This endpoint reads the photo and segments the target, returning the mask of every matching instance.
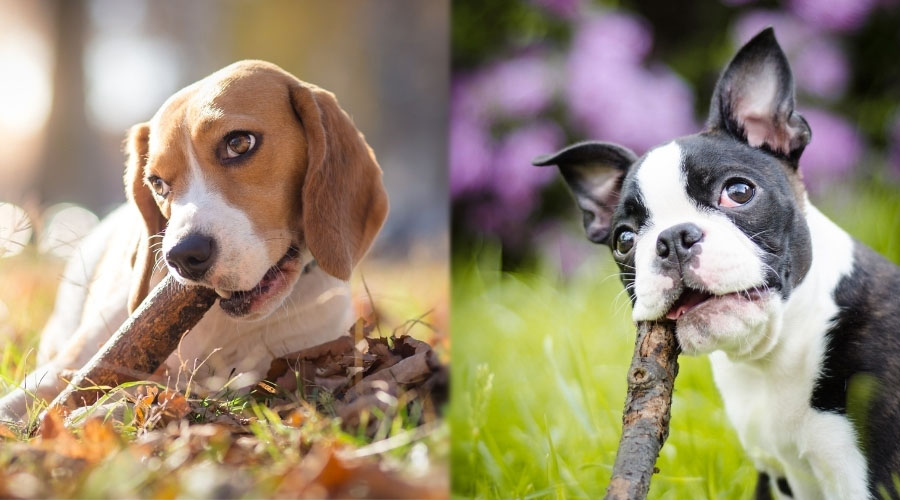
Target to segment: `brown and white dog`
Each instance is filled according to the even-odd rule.
[[[273,64],[261,61],[242,61],[231,65],[179,91],[167,100],[149,122],[133,126],[128,136],[125,187],[128,203],[113,212],[86,238],[68,264],[59,290],[55,309],[43,332],[38,353],[38,367],[15,391],[0,400],[0,419],[20,420],[38,397],[49,401],[66,386],[60,374],[82,367],[168,272],[187,285],[213,287],[221,297],[157,372],[173,385],[184,386],[190,378],[192,386],[210,391],[249,385],[265,376],[272,358],[331,340],[345,333],[352,322],[348,280],[355,265],[367,251],[386,218],[388,202],[374,154],[332,93],[301,81]]]

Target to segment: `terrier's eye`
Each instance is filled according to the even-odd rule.
[[[257,141],[255,136],[251,133],[242,131],[237,131],[229,134],[224,138],[226,149],[225,153],[227,158],[235,158],[250,152],[255,146]]]
[[[169,195],[170,191],[170,186],[163,180],[157,176],[151,176],[147,178],[152,188],[158,197],[165,198]]]
[[[615,241],[615,250],[618,254],[623,256],[629,253],[633,249],[635,242],[635,233],[630,230],[626,229],[619,232]]]
[[[735,179],[728,182],[723,189],[719,199],[719,206],[731,208],[743,205],[752,200],[755,194],[755,187],[747,181],[739,179]]]

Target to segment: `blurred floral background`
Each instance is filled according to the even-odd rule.
[[[629,301],[607,248],[591,244],[584,236],[579,212],[555,168],[531,167],[532,158],[576,141],[595,139],[622,143],[641,155],[657,143],[701,130],[717,76],[740,45],[766,26],[772,26],[792,65],[797,87],[797,108],[809,121],[814,135],[799,164],[814,204],[852,235],[900,264],[900,58],[900,3],[896,0],[713,0],[681,2],[666,0],[457,0],[452,3],[450,142],[452,214],[452,318],[454,357],[451,412],[453,491],[462,498],[601,498],[605,491],[619,440],[627,371],[635,341]],[[660,454],[648,498],[661,499],[755,497],[756,471],[726,418],[706,357],[680,356],[668,439]]]
[[[465,0],[453,3],[450,157],[454,247],[458,254],[488,242],[502,245],[504,269],[513,269],[548,255],[570,274],[592,249],[582,236],[575,210],[554,169],[530,167],[530,159],[577,140],[594,139],[623,143],[639,154],[670,138],[699,131],[705,118],[712,89],[721,70],[740,45],[766,26],[772,26],[793,67],[798,93],[798,109],[810,123],[814,138],[801,159],[801,169],[815,201],[848,197],[863,182],[876,180],[896,187],[900,178],[900,64],[900,11],[897,0],[786,0],[782,2],[743,0],[676,2],[645,0],[622,2],[593,2],[586,0],[503,0],[489,3]]]

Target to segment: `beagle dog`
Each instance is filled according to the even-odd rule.
[[[368,144],[330,92],[301,81],[272,63],[241,60],[175,93],[148,122],[132,126],[126,141],[127,162],[124,181],[127,203],[113,212],[82,243],[66,267],[54,311],[42,333],[37,359],[39,367],[14,391],[0,400],[0,419],[20,421],[39,398],[49,401],[65,387],[66,374],[83,366],[167,273],[185,285],[215,288],[220,298],[154,376],[177,387],[210,392],[251,385],[265,376],[273,358],[332,340],[345,333],[353,322],[348,280],[356,263],[364,256],[383,224],[389,207],[380,169]]]

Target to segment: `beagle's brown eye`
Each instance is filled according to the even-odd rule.
[[[225,137],[226,151],[226,158],[235,158],[247,153],[252,150],[256,143],[256,137],[252,134],[248,132],[233,132]]]
[[[165,198],[169,195],[170,191],[170,186],[163,180],[157,176],[151,176],[147,178],[152,188],[158,197]]]

